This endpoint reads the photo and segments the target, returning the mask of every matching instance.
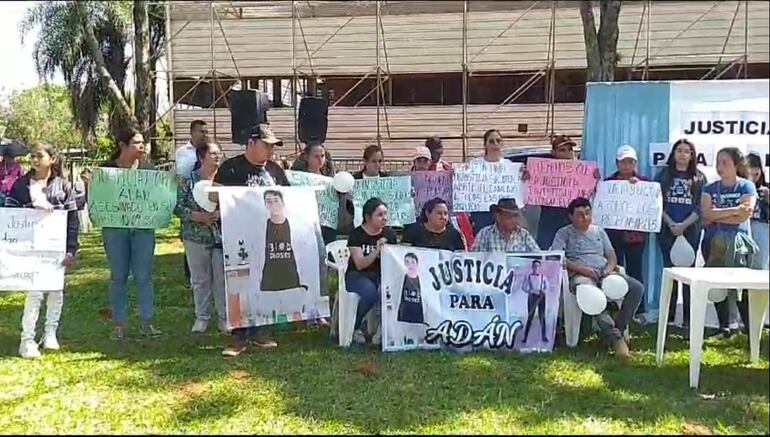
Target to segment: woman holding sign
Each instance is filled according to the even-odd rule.
[[[675,240],[683,235],[694,251],[698,248],[701,232],[700,223],[700,202],[701,192],[706,181],[705,175],[697,169],[696,152],[695,146],[688,139],[681,139],[674,143],[665,168],[660,171],[655,180],[660,183],[663,196],[663,211],[662,218],[665,225],[661,229],[658,240],[663,257],[664,267],[672,267],[671,253]],[[690,288],[689,284],[684,284],[683,291],[683,327],[689,326]],[[671,301],[669,313],[669,322],[673,322],[678,298],[674,295]],[[679,265],[681,267],[692,267],[695,263],[694,257],[692,264],[688,266]],[[674,287],[675,292],[679,287]]]
[[[75,196],[71,187],[62,176],[62,168],[58,152],[53,146],[46,144],[36,144],[31,151],[31,170],[14,183],[5,201],[7,206],[33,208],[50,211],[55,210],[67,210],[66,247],[66,254],[62,262],[62,266],[69,267],[74,263],[74,257],[78,248],[78,238],[79,224]],[[28,291],[25,299],[19,354],[25,358],[36,358],[41,356],[35,339],[35,330],[44,293],[47,293],[47,303],[45,329],[42,343],[44,348],[50,350],[58,350],[59,346],[56,335],[63,303],[63,290],[52,290],[47,292],[37,291]]]
[[[345,276],[346,288],[348,292],[355,293],[360,296],[354,327],[353,341],[358,344],[363,344],[366,340],[360,326],[364,318],[380,299],[381,272],[380,267],[380,257],[384,244],[397,244],[395,233],[386,226],[387,220],[387,207],[383,201],[377,198],[372,198],[365,202],[362,209],[363,220],[362,225],[354,229],[349,235],[348,244],[350,252],[349,266]]]
[[[717,153],[717,171],[722,180],[708,184],[703,190],[701,201],[705,230],[702,246],[702,251],[706,267],[729,267],[748,266],[748,260],[730,247],[741,247],[749,248],[756,245],[749,235],[750,229],[750,219],[754,211],[757,199],[757,192],[754,184],[746,179],[746,163],[742,152],[737,147],[727,147]],[[726,338],[732,335],[729,325],[729,306],[732,299],[728,296],[724,301],[715,304],[719,321],[720,331]],[[748,332],[748,298],[744,295],[738,307],[746,329]]]
[[[376,177],[388,177],[387,173],[381,170],[384,159],[383,151],[380,146],[375,145],[371,145],[364,150],[363,157],[364,166],[360,171],[353,173],[354,179],[362,179]]]
[[[155,229],[121,228],[102,227],[102,235],[105,251],[110,265],[111,277],[110,292],[114,327],[111,339],[120,341],[126,339],[128,311],[128,290],[127,285],[129,273],[131,273],[136,283],[140,316],[143,322],[141,328],[142,336],[155,337],[162,334],[153,325],[153,309],[154,293],[152,277],[155,243]],[[128,128],[118,135],[118,148],[110,161],[105,162],[101,167],[107,167],[127,169],[156,170],[153,165],[145,159],[146,151],[143,134],[134,128]]]

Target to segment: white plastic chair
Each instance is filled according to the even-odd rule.
[[[330,268],[336,270],[338,274],[338,288],[332,313],[332,320],[330,332],[331,337],[337,336],[339,347],[349,347],[352,341],[357,310],[360,298],[358,294],[346,291],[345,274],[348,267],[350,255],[346,240],[338,240],[327,244],[326,249],[327,254],[326,265]],[[367,327],[370,335],[380,329],[378,321],[379,317],[378,304],[374,309],[367,314]],[[333,261],[328,260],[330,254]]]
[[[566,343],[568,347],[576,347],[579,341],[581,324],[583,315],[582,311],[578,305],[576,295],[571,292],[570,288],[568,272],[564,268],[562,275],[563,316],[564,320]],[[626,274],[624,268],[619,266],[617,271],[622,274]],[[627,341],[629,337],[628,327],[623,334]],[[618,305],[622,305],[622,299],[616,301]]]

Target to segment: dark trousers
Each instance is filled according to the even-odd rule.
[[[185,277],[186,278],[189,283],[191,279],[191,275],[189,265],[187,260],[186,253],[183,252],[183,265]]]
[[[535,311],[537,311],[540,325],[540,329],[541,341],[546,341],[546,298],[544,294],[529,294],[527,302],[528,310],[528,318],[525,326],[523,342],[526,342],[528,337],[532,322],[534,318]]]
[[[347,271],[345,279],[346,291],[358,294],[360,298],[358,305],[355,322],[355,329],[359,330],[364,319],[369,312],[376,304],[380,298],[380,278],[369,275],[363,274],[357,271]]]
[[[671,233],[666,225],[664,225],[658,238],[659,245],[663,259],[664,267],[673,267],[670,256],[671,249],[676,238]],[[697,252],[700,239],[701,229],[694,225],[688,228],[683,235],[693,249]],[[690,314],[690,288],[689,284],[682,284],[683,310],[683,322],[685,325],[689,324]],[[669,321],[673,322],[675,319],[675,315],[678,297],[678,281],[674,281],[672,298],[670,303],[669,314]],[[695,266],[694,262],[689,268]]]
[[[231,335],[239,341],[244,343],[262,333],[264,328],[262,327],[249,327],[247,328],[236,328],[231,331]]]
[[[731,309],[737,306],[738,311],[743,322],[746,332],[749,332],[748,301],[747,290],[741,290],[736,293],[736,290],[730,290],[726,299],[715,304],[715,308],[717,313],[720,330],[724,330],[729,329]],[[711,260],[710,241],[705,241],[701,249],[706,266],[713,267],[724,267]],[[741,293],[742,297],[741,301],[737,301],[737,293]]]
[[[623,231],[608,231],[607,233],[617,257],[618,265],[625,267],[626,275],[644,284],[642,270],[645,242],[634,244],[625,243],[623,236]],[[645,311],[645,299],[643,295],[637,314]]]

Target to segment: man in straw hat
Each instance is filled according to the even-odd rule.
[[[505,197],[489,207],[495,223],[481,229],[476,237],[472,251],[477,252],[504,252],[508,253],[527,252],[536,252],[540,250],[535,240],[525,228],[521,227],[522,219],[521,211],[518,206],[515,199]]]

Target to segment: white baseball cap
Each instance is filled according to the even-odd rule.
[[[425,158],[429,160],[432,159],[430,151],[427,147],[423,146],[417,146],[414,151],[413,160],[415,160],[419,158]]]
[[[632,146],[628,145],[624,145],[619,147],[617,151],[616,158],[619,162],[624,159],[630,158],[636,161],[638,161],[636,150]]]

